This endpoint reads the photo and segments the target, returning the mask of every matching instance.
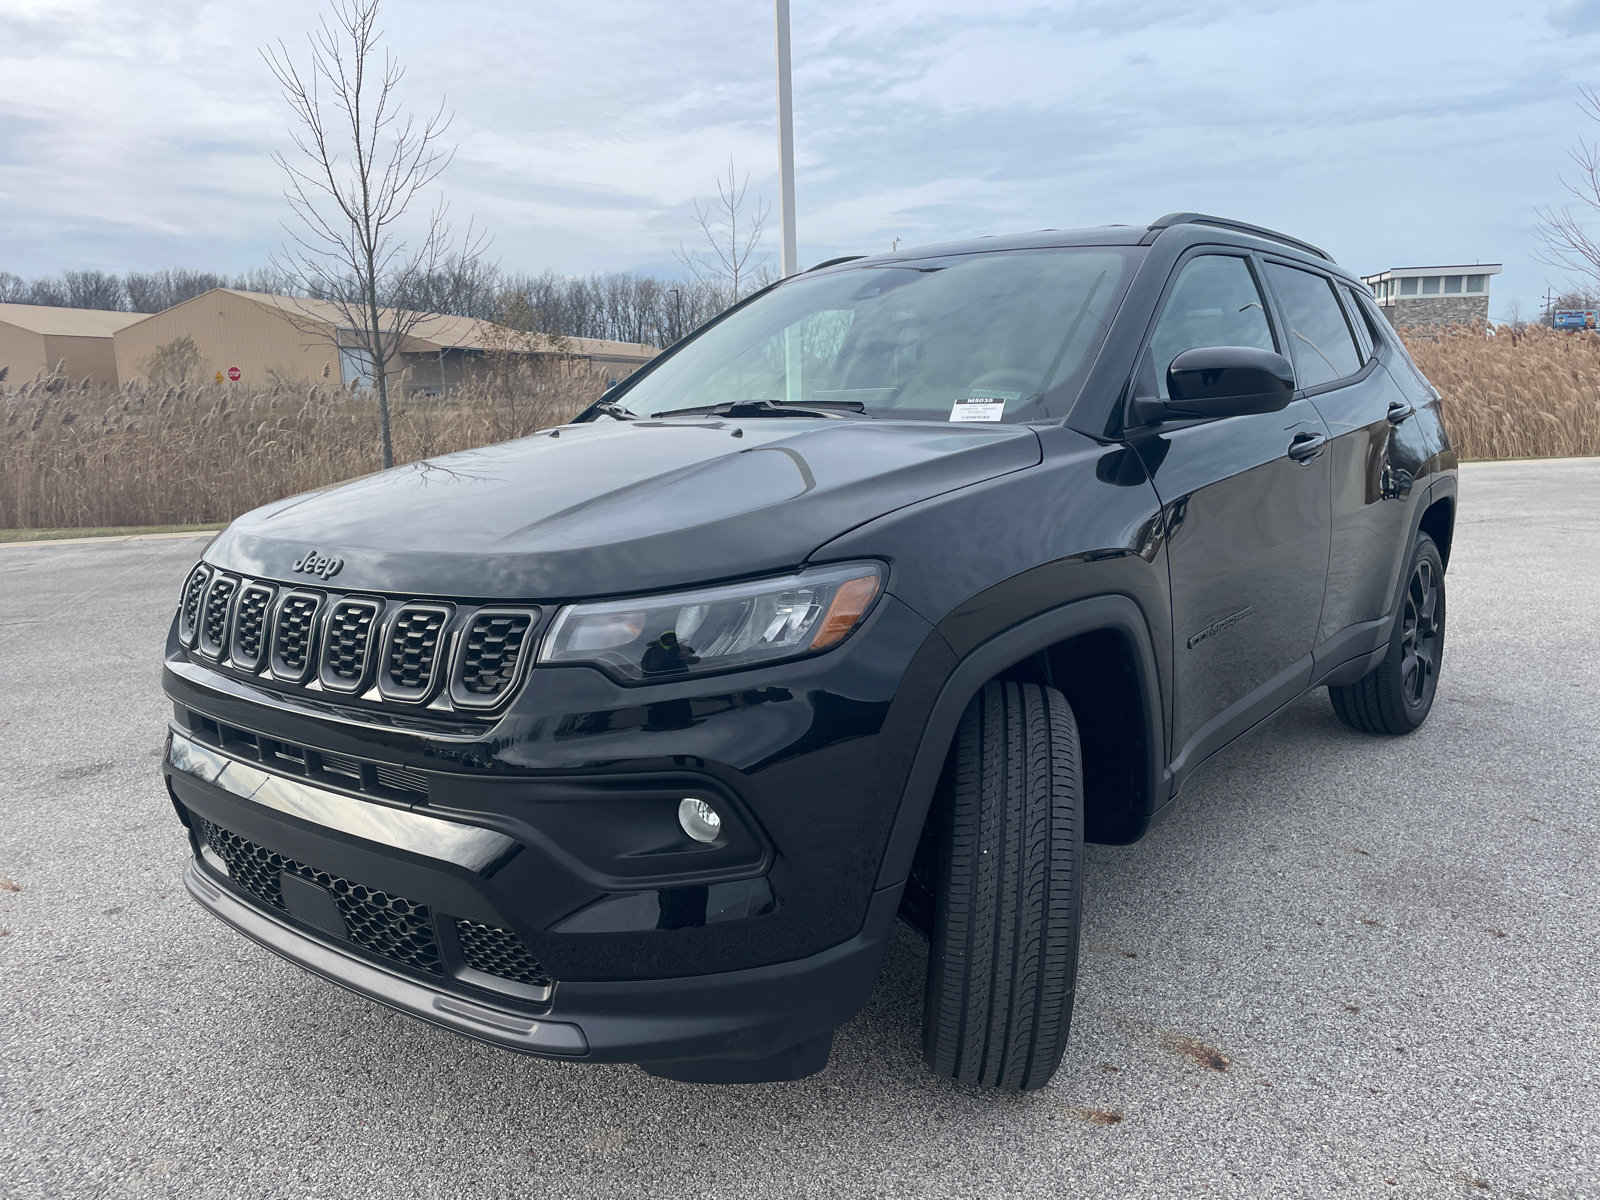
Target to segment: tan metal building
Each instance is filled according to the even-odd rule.
[[[370,370],[337,306],[322,301],[219,288],[129,325],[115,335],[115,365],[122,381],[146,377],[142,365],[160,348],[187,336],[195,341],[206,376],[231,379],[236,369],[240,383],[257,384],[327,379],[343,386],[366,386]],[[485,353],[505,345],[505,333],[488,321],[444,315],[426,315],[420,320],[402,345],[398,373],[409,387],[430,390],[462,382]],[[591,361],[620,379],[659,353],[651,346],[573,338],[563,340],[563,352]]]
[[[119,330],[145,319],[145,314],[46,306],[0,303],[0,367],[8,368],[6,383],[13,387],[36,378],[40,371],[52,371],[60,364],[67,378],[75,383],[87,377],[97,382],[115,384],[119,382],[113,337]]]

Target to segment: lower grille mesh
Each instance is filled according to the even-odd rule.
[[[401,897],[369,888],[291,860],[258,845],[191,813],[205,841],[226,863],[233,883],[265,905],[287,912],[281,893],[280,876],[285,870],[329,890],[345,920],[349,940],[368,951],[405,966],[436,975],[444,974],[429,908]]]
[[[548,986],[551,980],[518,937],[510,931],[465,920],[456,920],[456,927],[464,961],[474,969],[506,979],[531,985]]]

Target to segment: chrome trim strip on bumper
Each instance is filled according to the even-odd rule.
[[[333,948],[244,902],[207,880],[191,855],[184,866],[183,879],[188,892],[202,906],[226,924],[280,956],[350,990],[418,1018],[512,1050],[551,1056],[583,1056],[589,1052],[589,1042],[578,1024],[545,1021],[466,1000],[391,973]]]
[[[166,758],[171,766],[243,799],[338,832],[456,865],[478,874],[516,851],[519,844],[507,834],[357,799],[271,773],[203,746],[174,728]]]

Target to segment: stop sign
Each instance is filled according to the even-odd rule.
[[[230,366],[227,371],[227,376],[230,381],[237,382],[242,378],[242,371],[236,366]]]

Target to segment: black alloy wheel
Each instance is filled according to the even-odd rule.
[[[1442,559],[1431,536],[1419,534],[1409,566],[1409,575],[1386,656],[1366,677],[1346,687],[1330,686],[1328,691],[1335,713],[1346,725],[1365,732],[1394,735],[1409,734],[1426,720],[1435,697],[1441,671],[1445,632],[1446,600]]]
[[[1424,556],[1416,563],[1405,597],[1401,631],[1401,691],[1407,705],[1413,708],[1421,706],[1429,699],[1437,683],[1440,645],[1442,640],[1443,588],[1432,562]]]

